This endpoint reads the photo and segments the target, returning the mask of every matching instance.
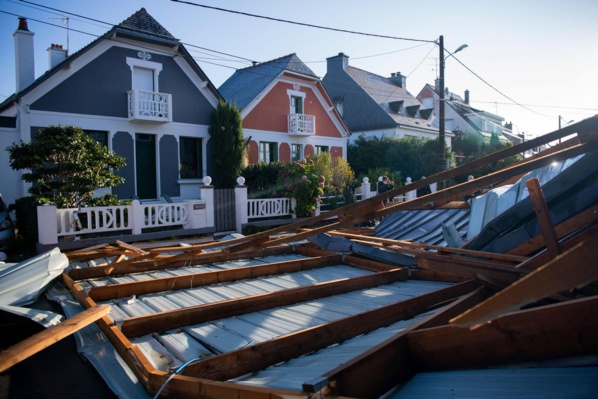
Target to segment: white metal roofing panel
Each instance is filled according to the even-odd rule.
[[[222,319],[212,322],[212,323],[225,330],[233,332],[242,337],[247,341],[262,342],[276,338],[280,335],[272,331],[235,317],[229,317],[231,318]]]
[[[196,306],[204,304],[204,302],[200,301],[196,296],[190,295],[185,291],[181,290],[176,291],[168,292],[160,294],[167,298],[174,303],[179,305],[181,308],[188,307]]]
[[[305,328],[301,323],[286,319],[281,318],[264,312],[256,312],[250,314],[237,316],[237,319],[259,326],[278,335],[283,335]]]
[[[569,368],[521,368],[499,369],[467,370],[418,373],[398,391],[391,395],[385,396],[389,399],[432,398],[485,398],[489,399],[518,398],[559,399],[563,398],[592,399],[597,398],[598,388],[598,367],[571,367]]]
[[[204,345],[213,349],[220,353],[224,353],[245,347],[251,344],[252,342],[244,339],[237,334],[223,329],[216,325],[211,323],[205,323],[203,324],[183,328],[187,333]]]
[[[231,269],[245,267],[260,265],[263,265],[270,262],[259,259],[243,259],[239,260],[214,263],[213,266],[223,269]]]
[[[289,261],[293,260],[306,259],[310,257],[306,256],[292,253],[291,254],[277,255],[271,255],[263,257],[259,257],[255,259],[261,260],[267,263],[275,263]]]
[[[131,339],[131,343],[138,346],[139,348],[145,355],[150,362],[157,370],[164,371],[168,371],[181,365],[182,363],[177,359],[163,346],[154,338],[150,335],[144,335],[146,336]]]
[[[214,355],[204,346],[183,331],[176,331],[178,332],[173,332],[161,334],[152,334],[152,336],[166,348],[172,354],[183,363],[198,358],[205,359]]]

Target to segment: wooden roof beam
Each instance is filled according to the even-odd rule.
[[[265,276],[294,272],[324,267],[341,263],[343,256],[339,255],[293,260],[289,261],[242,267],[231,269],[162,278],[96,287],[91,288],[88,294],[94,301],[104,301],[138,295],[177,290],[254,278]]]
[[[407,279],[407,270],[403,269],[394,270],[367,275],[324,282],[306,286],[227,300],[210,304],[200,305],[182,309],[161,312],[149,315],[133,317],[124,321],[120,329],[127,337],[135,337],[155,332],[163,331],[209,321],[297,303],[386,284]]]
[[[511,313],[472,329],[450,325],[412,332],[408,334],[408,344],[419,371],[473,368],[591,355],[598,355],[598,318],[588,316],[594,314],[598,305],[598,296],[585,299],[577,300]]]
[[[248,373],[256,371],[285,360],[305,354],[377,329],[408,318],[429,310],[433,306],[469,293],[479,286],[472,280],[412,298],[393,304],[328,323],[276,338],[272,340],[203,360],[188,366],[182,374],[186,375],[223,381]]]
[[[486,322],[510,311],[519,309],[524,306],[558,293],[586,285],[598,280],[598,268],[595,261],[598,256],[598,234],[595,234],[583,242],[578,244],[553,260],[498,293],[483,303],[473,308],[451,321],[454,325],[463,326],[471,326]]]

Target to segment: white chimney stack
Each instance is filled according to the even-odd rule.
[[[67,50],[61,45],[56,44],[52,44],[47,50],[48,51],[49,69],[51,69],[67,58]]]
[[[16,81],[16,91],[17,93],[21,91],[31,84],[35,80],[34,61],[34,53],[33,38],[34,34],[28,30],[27,22],[26,18],[20,17],[18,28],[14,33],[15,51]]]

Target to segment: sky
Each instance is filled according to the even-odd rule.
[[[513,124],[514,133],[525,133],[528,138],[548,133],[573,121],[580,121],[598,113],[598,0],[503,0],[499,1],[471,0],[430,0],[423,2],[400,0],[306,0],[298,2],[271,0],[101,0],[0,0],[0,102],[15,92],[14,43],[13,34],[18,24],[17,16],[27,17],[30,31],[34,32],[35,69],[36,77],[41,76],[48,68],[47,48],[53,43],[69,46],[69,54],[74,53],[143,7],[187,48],[214,85],[218,87],[238,69],[250,66],[252,61],[263,62],[294,53],[322,79],[326,73],[326,59],[341,52],[349,56],[349,65],[386,77],[395,71],[407,76],[407,90],[416,97],[425,84],[433,84],[438,75],[439,47],[435,44],[442,34],[446,51],[445,84],[449,90],[462,96],[466,89],[470,91],[470,104],[478,109],[499,115]],[[469,46],[452,57],[447,56],[464,43]],[[275,19],[329,28],[323,29],[273,20]],[[236,13],[202,7],[196,4],[230,10]],[[245,15],[239,13],[258,15],[269,19]]]

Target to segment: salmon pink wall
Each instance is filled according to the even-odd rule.
[[[304,156],[307,157],[314,154],[314,149],[312,145],[306,145],[304,149]]]
[[[278,82],[275,86],[243,119],[243,128],[288,133],[288,127],[287,116],[290,112],[290,100],[286,90],[294,90],[292,84],[282,82]],[[308,115],[314,115],[316,118],[316,135],[328,137],[342,137],[341,133],[333,123],[328,113],[319,101],[311,88],[303,85],[298,90],[306,94],[303,112]]]
[[[342,147],[341,147],[334,146],[330,148],[330,154],[332,158],[343,156],[342,149]]]
[[[279,161],[282,162],[289,163],[291,158],[290,157],[290,146],[286,143],[281,143],[279,147]]]

